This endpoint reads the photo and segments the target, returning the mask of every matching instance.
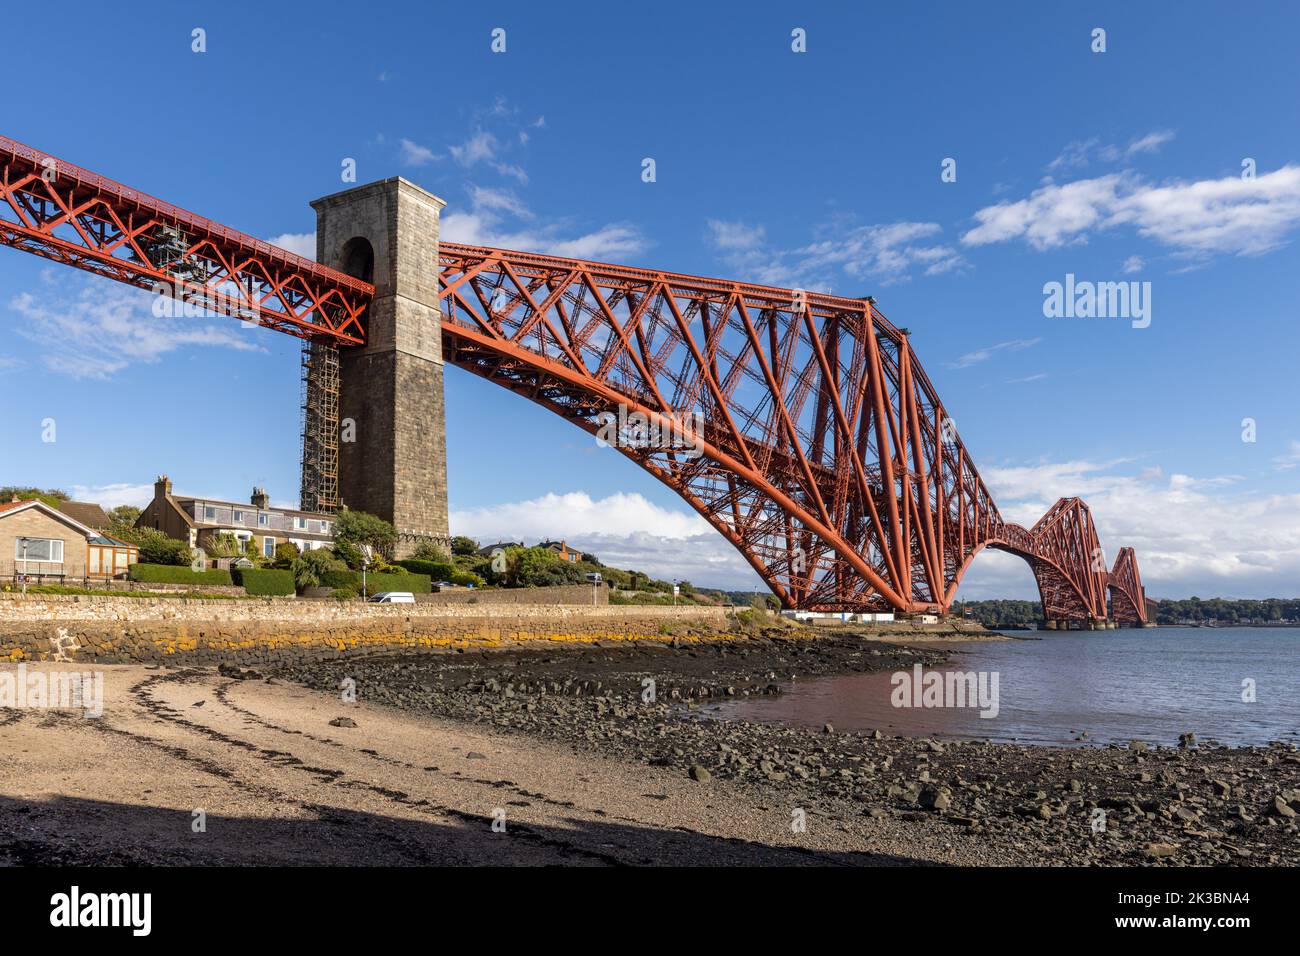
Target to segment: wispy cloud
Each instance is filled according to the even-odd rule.
[[[148,292],[100,279],[57,280],[47,277],[47,284],[37,292],[20,292],[8,305],[23,318],[18,332],[41,348],[41,361],[51,370],[77,379],[107,379],[133,364],[158,362],[165,355],[182,348],[201,346],[248,351],[263,351],[243,324],[227,318],[171,318],[154,316],[153,307],[157,298]]]
[[[1042,186],[1025,199],[985,207],[974,214],[977,225],[961,237],[965,246],[979,246],[1019,239],[1040,250],[1088,241],[1093,234],[1129,225],[1142,236],[1174,249],[1179,256],[1202,259],[1217,255],[1260,255],[1282,246],[1300,222],[1300,166],[1289,165],[1249,180],[1230,175],[1221,179],[1154,185],[1131,173],[1119,173],[1057,185]]]
[[[399,152],[400,160],[403,164],[411,166],[423,166],[443,158],[432,149],[406,138],[401,138],[399,146]]]
[[[539,225],[536,217],[522,199],[508,190],[494,189],[471,184],[469,188],[470,209],[443,216],[440,233],[447,241],[530,251],[544,251],[550,254],[576,258],[617,260],[633,256],[644,250],[649,243],[635,227],[620,223],[608,224],[593,230],[573,234],[572,224],[566,221],[552,221]]]
[[[1300,467],[1300,441],[1292,440],[1289,444],[1287,451],[1282,455],[1275,457],[1273,461],[1278,470],[1290,470]]]
[[[1154,153],[1176,136],[1172,130],[1155,130],[1133,139],[1125,147],[1112,143],[1103,145],[1099,137],[1093,137],[1068,143],[1057,156],[1046,166],[1048,173],[1057,174],[1085,167],[1094,161],[1112,163],[1133,158],[1142,154]]]
[[[1041,342],[1041,336],[1030,339],[1017,339],[1007,341],[966,353],[953,362],[949,363],[947,367],[957,369],[966,368],[986,361],[999,352],[1013,352],[1022,351]]]
[[[815,241],[799,247],[780,249],[768,247],[763,226],[712,219],[706,221],[708,239],[731,269],[742,270],[750,280],[765,284],[836,291],[846,280],[852,280],[856,288],[848,294],[862,294],[861,286],[865,281],[884,286],[909,280],[914,274],[937,275],[961,269],[966,264],[960,253],[937,239],[943,229],[936,223],[904,222],[855,226],[839,220],[821,225],[816,231]]]

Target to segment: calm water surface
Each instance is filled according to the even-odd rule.
[[[819,728],[828,722],[844,731],[880,729],[883,733],[950,736],[1039,744],[1102,744],[1136,739],[1171,745],[1186,731],[1232,745],[1264,744],[1276,740],[1296,742],[1300,733],[1300,628],[1161,628],[1096,632],[1007,632],[1043,638],[959,645],[948,670],[998,672],[999,715],[980,719],[977,709],[892,707],[890,672],[810,679],[783,685],[783,696],[728,702],[710,710],[710,715]],[[1256,702],[1242,702],[1243,679],[1254,679]]]

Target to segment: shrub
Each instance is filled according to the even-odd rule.
[[[435,582],[446,581],[451,581],[456,569],[450,564],[443,561],[435,561],[411,558],[397,562],[400,567],[406,571],[430,576],[431,580]]]
[[[360,547],[347,540],[340,539],[335,541],[332,547],[332,551],[335,557],[349,568],[359,570],[365,560],[365,556]]]
[[[369,545],[381,555],[390,555],[396,540],[396,534],[392,525],[388,522],[374,515],[358,511],[345,510],[338,513],[334,521],[335,543],[358,548],[362,545]]]
[[[243,586],[247,594],[261,596],[283,596],[295,594],[295,580],[291,570],[256,569],[233,569],[231,575],[235,583]]]
[[[226,532],[220,532],[209,536],[204,549],[209,558],[232,558],[240,556],[242,551],[238,541],[232,533]]]
[[[337,600],[355,600],[360,596],[357,590],[349,586],[334,589],[331,596]]]
[[[431,541],[423,541],[415,548],[410,557],[416,560],[435,562],[446,562],[450,556],[445,548]]]
[[[453,572],[449,577],[445,579],[454,585],[466,587],[483,587],[486,583],[484,578],[472,572],[458,570]]]
[[[475,540],[465,536],[456,536],[452,538],[451,544],[452,554],[455,556],[475,556],[480,547]]]
[[[296,589],[300,591],[317,586],[333,586],[326,583],[325,579],[327,575],[340,572],[346,572],[346,566],[324,548],[307,551],[294,560],[291,569]]]
[[[191,585],[218,585],[231,586],[233,582],[229,570],[216,570],[194,571],[187,567],[141,563],[129,565],[128,574],[129,580],[148,583],[161,583]]]
[[[277,545],[274,553],[273,568],[291,570],[293,562],[302,554],[298,546],[290,542],[286,542]]]
[[[398,574],[366,574],[365,590],[369,594],[391,591],[405,591],[415,593],[429,593],[431,589],[431,581],[428,575],[406,573]],[[360,572],[344,569],[334,569],[321,575],[318,585],[336,588],[352,588],[360,593],[362,586],[362,576]]]
[[[194,558],[187,543],[171,538],[159,530],[147,528],[128,528],[113,536],[138,546],[140,563],[181,566],[188,566]]]

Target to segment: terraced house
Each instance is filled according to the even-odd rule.
[[[153,499],[137,519],[136,526],[158,530],[193,547],[209,548],[216,534],[230,533],[244,546],[251,540],[262,555],[272,557],[278,544],[293,543],[303,552],[328,546],[333,542],[333,516],[271,506],[265,489],[255,487],[248,504],[212,499],[174,495],[170,478],[164,474],[155,481]]]

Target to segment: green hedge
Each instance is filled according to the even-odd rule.
[[[231,575],[236,584],[243,586],[247,594],[259,596],[282,596],[295,594],[295,583],[291,570],[261,569],[233,569]]]
[[[191,585],[218,585],[231,586],[233,582],[229,571],[217,569],[196,572],[187,567],[179,566],[138,563],[129,566],[128,577],[133,581],[148,583],[161,583]]]
[[[450,563],[416,559],[406,559],[395,563],[408,571],[418,574],[428,575],[433,582],[450,581],[456,570]]]
[[[415,593],[429,593],[431,589],[431,578],[425,574],[367,573],[366,578],[366,590],[368,594],[392,591],[403,591]],[[321,578],[321,586],[336,588],[354,588],[359,594],[362,589],[362,577],[360,571],[327,571]]]

